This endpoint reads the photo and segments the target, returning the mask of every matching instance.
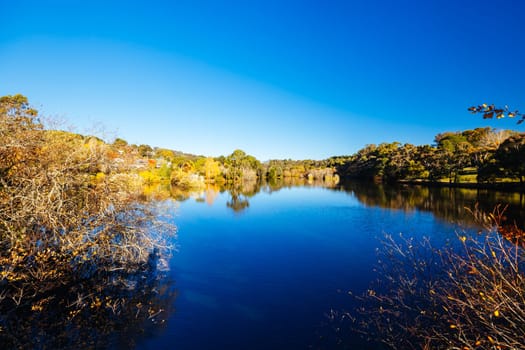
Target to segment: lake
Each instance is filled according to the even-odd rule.
[[[52,292],[39,296],[39,301],[46,302],[47,308],[41,312],[33,305],[7,310],[0,318],[0,348],[39,349],[180,349],[383,349],[354,334],[340,318],[329,318],[334,312],[355,311],[362,302],[355,297],[366,293],[382,275],[377,275],[377,250],[386,234],[420,239],[427,236],[437,248],[448,241],[459,243],[458,235],[477,234],[478,228],[468,208],[475,208],[489,212],[499,205],[506,206],[505,222],[525,228],[525,201],[522,194],[468,189],[347,183],[330,187],[311,184],[252,184],[227,190],[215,187],[192,194],[171,188],[155,195],[169,212],[165,219],[178,225],[176,249],[169,260],[152,255],[148,266],[159,267],[153,274],[147,267],[132,274],[115,271],[71,285],[60,285]]]
[[[465,207],[473,208],[477,202],[483,210],[491,210],[499,203],[510,203],[506,220],[515,221],[522,227],[524,214],[523,197],[517,194],[478,190],[398,186],[394,187],[369,184],[350,183],[336,188],[309,186],[263,186],[254,190],[229,192],[212,189],[183,198],[174,205],[174,221],[178,228],[177,250],[170,261],[169,280],[176,294],[162,324],[136,341],[138,349],[285,349],[334,348],[327,315],[331,311],[355,308],[347,292],[363,293],[375,278],[376,249],[381,245],[379,239],[386,233],[418,237],[426,236],[437,242],[456,237],[458,230],[475,229],[473,221]],[[375,348],[355,338],[352,344],[346,344],[340,348]]]

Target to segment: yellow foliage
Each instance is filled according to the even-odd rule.
[[[106,177],[105,173],[99,172],[95,175],[95,181],[98,183],[103,182]]]
[[[34,311],[42,311],[43,309],[44,308],[40,305],[32,305],[31,310]]]
[[[210,180],[214,179],[218,176],[222,174],[221,173],[220,163],[216,161],[212,158],[206,158],[204,165],[204,171],[206,180]]]
[[[150,170],[146,170],[139,172],[139,175],[143,180],[146,185],[150,185],[159,183],[162,181],[161,180],[160,176],[156,173],[154,169],[148,169]]]

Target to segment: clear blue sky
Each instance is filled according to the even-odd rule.
[[[525,109],[525,1],[446,0],[290,1],[283,0],[239,1],[72,1],[0,1],[0,95],[22,93],[45,114],[66,119],[83,133],[94,125],[103,125],[105,130],[132,143],[145,144],[212,156],[225,155],[240,148],[262,160],[272,158],[321,159],[334,155],[351,154],[366,144],[396,141],[423,144],[432,143],[436,133],[485,126],[516,128],[514,121],[487,122],[465,110],[473,104],[489,102]]]

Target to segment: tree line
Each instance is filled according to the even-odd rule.
[[[493,128],[486,127],[456,132],[446,132],[436,135],[433,145],[423,145],[401,144],[397,142],[367,145],[352,156],[333,157],[329,159],[329,164],[334,166],[342,177],[368,179],[387,182],[406,181],[421,181],[459,183],[491,183],[507,181],[515,181],[522,184],[525,179],[525,134],[509,130],[498,130]]]
[[[436,135],[433,144],[417,145],[396,142],[367,145],[354,154],[345,156],[336,156],[322,160],[271,160],[263,162],[239,149],[226,156],[209,157],[190,154],[163,148],[157,148],[146,145],[129,145],[125,140],[117,139],[111,144],[116,162],[130,156],[135,162],[140,175],[146,184],[169,183],[180,188],[202,187],[204,183],[231,184],[254,181],[263,182],[273,182],[285,179],[305,179],[313,181],[323,181],[331,184],[338,183],[340,178],[368,180],[383,182],[398,182],[402,181],[446,183],[485,183],[518,182],[522,184],[525,180],[525,133],[509,130],[503,130],[487,127],[481,127],[470,130],[451,132],[444,132]]]
[[[129,145],[125,140],[118,138],[110,145],[113,151],[112,155],[115,163],[134,164],[140,176],[146,185],[153,185],[161,183],[168,184],[184,189],[188,189],[201,187],[207,183],[213,183],[221,185],[234,185],[249,182],[274,182],[293,179],[304,179],[310,181],[323,181],[331,183],[337,183],[339,179],[335,168],[329,160],[271,160],[264,162],[240,149],[234,150],[230,155],[215,157],[210,157],[190,154],[168,149],[152,147],[148,145]]]

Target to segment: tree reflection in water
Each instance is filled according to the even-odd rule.
[[[241,194],[238,193],[234,191],[232,191],[231,193],[230,191],[231,197],[231,199],[226,203],[227,207],[231,208],[232,209],[237,213],[238,213],[244,210],[248,207],[249,207],[249,202],[247,198]]]
[[[262,181],[245,181],[234,184],[207,184],[205,190],[199,195],[203,198],[197,200],[212,205],[218,193],[227,191],[231,197],[226,203],[227,207],[239,213],[249,207],[249,199],[260,192],[271,193],[298,186],[319,187],[345,192],[354,197],[365,206],[371,206],[408,211],[417,210],[431,212],[438,218],[446,221],[463,225],[475,225],[476,223],[469,210],[475,207],[484,212],[490,212],[499,204],[507,206],[503,224],[508,225],[516,225],[525,230],[525,197],[523,193],[502,192],[486,189],[474,189],[409,185],[392,185],[353,181],[336,184],[319,180],[313,181],[297,178],[285,178],[280,180]],[[174,198],[178,201],[185,201],[196,194],[189,191],[172,187],[162,190],[156,199]]]
[[[4,349],[86,349],[131,348],[141,341],[161,331],[170,314],[174,312],[174,303],[176,296],[174,285],[163,268],[157,268],[157,262],[152,259],[151,264],[132,274],[116,271],[97,275],[73,285],[58,286],[55,290],[40,296],[29,305],[16,305],[16,300],[4,299],[0,302],[0,343]]]
[[[238,183],[232,184],[226,187],[230,195],[230,199],[226,203],[227,207],[232,209],[235,213],[239,213],[249,207],[249,198],[257,194],[261,189],[261,184],[257,181],[254,180],[250,181],[243,181]]]
[[[389,185],[355,182],[346,182],[338,188],[353,195],[358,201],[367,206],[371,206],[408,211],[417,210],[431,212],[434,216],[447,222],[470,226],[479,224],[469,211],[475,209],[489,213],[498,205],[506,206],[505,215],[502,220],[502,225],[516,225],[521,228],[525,228],[525,199],[523,193],[501,192],[485,189],[473,189],[442,187],[435,187],[411,185]]]

